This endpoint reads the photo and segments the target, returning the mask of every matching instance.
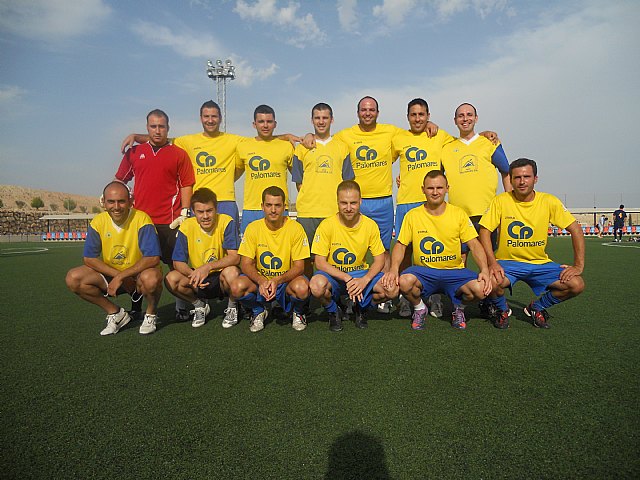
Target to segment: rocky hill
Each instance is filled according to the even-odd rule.
[[[55,212],[66,213],[64,206],[65,200],[70,199],[77,204],[72,211],[79,212],[85,211],[90,214],[94,208],[99,208],[99,197],[85,196],[68,193],[54,192],[22,186],[4,185],[0,185],[0,200],[2,203],[2,210],[10,210],[35,211],[36,209],[31,206],[32,200],[36,197],[43,199],[44,207],[38,209],[41,212]]]

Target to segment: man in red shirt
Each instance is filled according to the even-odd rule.
[[[143,211],[150,216],[157,230],[161,248],[163,262],[172,268],[172,255],[176,240],[177,228],[188,215],[190,202],[195,178],[191,162],[186,152],[168,142],[169,122],[167,114],[156,108],[147,115],[148,142],[134,146],[125,152],[115,177],[125,183],[135,178],[133,193],[135,208]],[[182,305],[177,304],[180,319],[184,319],[185,313],[180,311],[185,310]],[[133,305],[134,312],[142,306]],[[188,310],[185,317],[188,319]]]

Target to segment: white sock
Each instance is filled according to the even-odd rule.
[[[202,308],[206,306],[206,304],[203,300],[199,299],[197,299],[197,300],[193,302],[193,306],[197,308]]]
[[[424,302],[421,297],[419,304],[414,306],[414,310],[421,310],[426,308],[426,306]]]

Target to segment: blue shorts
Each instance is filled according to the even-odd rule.
[[[239,216],[239,211],[237,205],[235,201],[219,201],[218,203],[217,212],[225,214],[231,216],[235,222],[238,227],[240,225]]]
[[[411,209],[415,208],[424,204],[424,202],[415,202],[417,203],[398,204],[396,208],[395,219],[395,234],[396,238],[398,237],[402,224],[404,217]]]
[[[202,300],[209,299],[220,299],[224,298],[225,294],[222,288],[220,281],[220,271],[216,271],[209,274],[203,283],[208,283],[208,285],[204,287],[198,287],[195,293],[197,298]]]
[[[340,296],[346,294],[347,290],[345,282],[337,279],[326,272],[317,270],[316,275],[323,275],[328,281],[331,287],[331,295],[333,300],[339,304]],[[373,297],[373,290],[378,281],[382,278],[383,273],[379,272],[367,285],[363,292],[363,299],[357,302],[363,310],[371,305]],[[348,273],[355,278],[362,278],[368,271],[366,270],[359,270]]]
[[[480,222],[481,216],[471,216],[470,219],[477,233],[479,233],[481,227]],[[491,238],[492,248],[494,252],[497,248],[497,234],[498,230],[496,228],[491,234]],[[466,243],[461,243],[461,253],[468,253],[470,250]]]
[[[379,227],[382,243],[386,250],[390,250],[394,218],[393,198],[390,195],[385,197],[369,198],[362,198],[361,213],[375,221]]]
[[[282,283],[277,286],[276,295],[271,301],[277,301],[286,313],[288,313],[292,310],[293,303],[290,297],[286,292],[286,288],[289,283]],[[258,286],[256,283],[256,301],[262,305],[269,303],[261,294]],[[242,276],[247,276],[244,274],[239,274]]]
[[[519,281],[523,281],[531,288],[535,295],[539,296],[548,289],[548,286],[560,279],[560,275],[563,270],[560,264],[554,262],[550,262],[543,264],[534,264],[510,260],[499,260],[498,262],[504,270],[506,276],[510,282],[510,290]]]
[[[402,275],[407,274],[412,274],[419,280],[422,286],[422,291],[421,296],[428,297],[435,293],[445,293],[455,303],[459,303],[460,299],[456,297],[457,291],[468,282],[478,278],[478,274],[475,272],[466,268],[456,269],[437,269],[421,266],[411,266],[402,272]]]
[[[263,210],[249,210],[243,209],[242,216],[242,220],[240,233],[243,235],[247,227],[252,221],[263,219],[265,216]],[[284,216],[288,216],[288,211],[284,211]]]

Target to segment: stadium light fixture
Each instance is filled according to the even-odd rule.
[[[224,62],[220,59],[216,59],[215,65],[211,60],[207,60],[207,76],[216,82],[217,102],[220,105],[222,117],[220,126],[222,131],[226,131],[226,121],[227,117],[226,106],[226,89],[227,81],[235,79],[235,67],[230,59],[226,59]]]

